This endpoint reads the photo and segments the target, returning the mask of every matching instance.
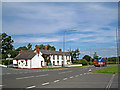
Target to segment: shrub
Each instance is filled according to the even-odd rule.
[[[73,63],[76,64],[88,65],[88,61],[84,59],[79,59],[81,60],[74,60]]]
[[[80,59],[82,60],[79,60],[79,64],[86,65],[88,65],[88,61],[84,59]]]

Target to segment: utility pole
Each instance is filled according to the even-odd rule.
[[[116,30],[116,36],[117,48],[117,55],[118,67],[119,65],[119,36],[118,35],[119,31],[118,33],[119,26]]]

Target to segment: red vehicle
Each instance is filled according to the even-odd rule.
[[[106,60],[104,57],[102,61],[97,60],[99,59],[94,59],[94,66],[96,67],[100,67],[108,65],[107,64],[107,58]]]

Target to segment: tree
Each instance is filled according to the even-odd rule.
[[[5,54],[8,50],[12,50],[13,49],[13,45],[12,45],[14,41],[11,39],[11,36],[9,36],[5,33],[2,33],[2,35],[0,37],[2,37],[2,41],[1,39],[2,45],[2,54]]]
[[[47,48],[47,50],[55,51],[57,49],[53,46],[50,46],[48,43]],[[36,45],[35,48],[35,50],[37,46],[39,46],[40,51],[41,50],[45,50],[45,46],[47,45],[40,44],[42,45]]]
[[[80,55],[79,49],[74,50],[70,51],[69,52],[71,56],[71,60],[73,63],[74,60],[78,60],[79,59],[79,55]]]
[[[27,46],[28,50],[32,50],[32,44],[30,42]]]
[[[91,59],[92,61],[92,58],[88,55],[86,55],[82,58],[85,59],[86,59],[89,63]]]
[[[15,50],[17,51],[23,50],[27,50],[29,49],[25,46],[21,47],[20,47]]]

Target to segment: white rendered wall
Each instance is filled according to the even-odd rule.
[[[31,60],[31,68],[42,68],[40,67],[45,66],[44,58],[39,54],[39,57],[38,54],[36,54]],[[43,61],[42,66],[41,65],[41,61]]]
[[[62,55],[59,55],[59,65],[62,65]]]
[[[15,60],[13,60],[13,64],[17,64],[17,61]]]
[[[55,60],[55,65],[59,65],[57,63],[57,55],[55,55],[55,59],[54,62]]]
[[[26,67],[26,62],[23,58],[22,60],[18,60],[18,68],[30,68],[30,60],[27,60],[27,65]],[[21,62],[22,61],[24,62]]]
[[[66,55],[65,57],[64,55],[64,65],[67,65]]]

